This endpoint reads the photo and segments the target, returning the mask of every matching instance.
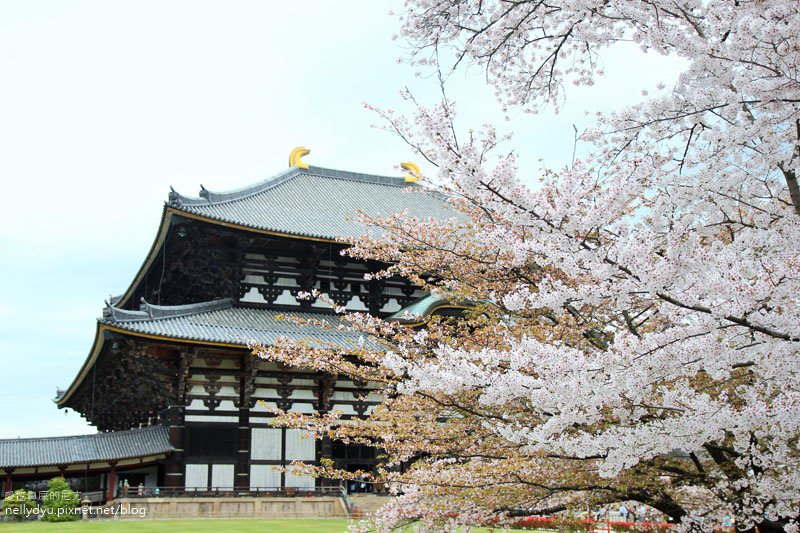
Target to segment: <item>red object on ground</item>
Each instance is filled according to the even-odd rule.
[[[675,524],[651,522],[638,522],[606,521],[605,524],[609,531],[635,531],[639,529],[656,530],[664,530],[674,527]],[[558,529],[558,523],[564,520],[558,517],[530,516],[521,519],[514,523],[515,527],[550,529]],[[594,531],[597,526],[597,521],[593,519],[582,519],[580,521],[587,531]]]

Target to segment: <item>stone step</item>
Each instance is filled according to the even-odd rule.
[[[343,501],[337,497],[165,497],[147,497],[143,498],[118,499],[112,505],[117,511],[110,517],[123,518],[211,518],[235,517],[240,518],[333,518],[346,517],[347,513]]]
[[[368,515],[373,513],[388,503],[388,502],[391,497],[386,495],[362,494],[351,494],[350,499],[353,511],[351,514],[355,514]]]

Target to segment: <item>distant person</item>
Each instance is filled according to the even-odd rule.
[[[138,496],[144,496],[145,489],[143,483],[140,482],[137,488],[137,492]]]
[[[619,514],[623,522],[627,522],[628,520],[629,511],[625,505],[626,504],[622,504],[619,509]]]

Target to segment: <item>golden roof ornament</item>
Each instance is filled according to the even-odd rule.
[[[405,176],[405,183],[416,183],[420,181],[422,176],[420,169],[418,165],[412,162],[402,162],[400,165],[402,169],[403,169],[411,173]]]
[[[302,146],[298,146],[292,150],[289,156],[289,166],[291,167],[296,166],[302,169],[308,169],[309,165],[305,162],[301,160],[306,155],[310,154],[310,150]]]

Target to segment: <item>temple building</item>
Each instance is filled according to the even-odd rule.
[[[95,339],[73,382],[55,399],[58,407],[76,410],[101,432],[94,436],[0,440],[0,470],[7,490],[35,486],[58,474],[65,475],[75,489],[98,492],[98,500],[114,499],[126,480],[130,486],[179,491],[240,491],[301,490],[321,487],[327,482],[275,469],[296,460],[312,462],[331,457],[342,469],[372,469],[377,461],[375,448],[310,439],[299,430],[271,427],[272,407],[302,413],[342,410],[346,417],[364,417],[377,402],[376,387],[338,376],[283,366],[257,359],[248,348],[248,341],[269,345],[279,338],[318,341],[346,349],[364,340],[351,333],[294,320],[313,317],[334,327],[340,319],[325,302],[297,297],[301,292],[320,291],[340,306],[382,317],[398,316],[407,308],[417,316],[436,312],[436,301],[402,278],[373,279],[366,275],[386,265],[342,256],[343,238],[356,238],[377,230],[358,223],[358,214],[389,216],[402,211],[419,218],[449,218],[455,214],[446,198],[419,185],[413,176],[386,177],[307,166],[300,158],[309,151],[296,148],[286,171],[253,186],[228,192],[213,192],[202,188],[197,198],[170,192],[154,242],[139,271],[123,293],[107,302],[97,323]]]

